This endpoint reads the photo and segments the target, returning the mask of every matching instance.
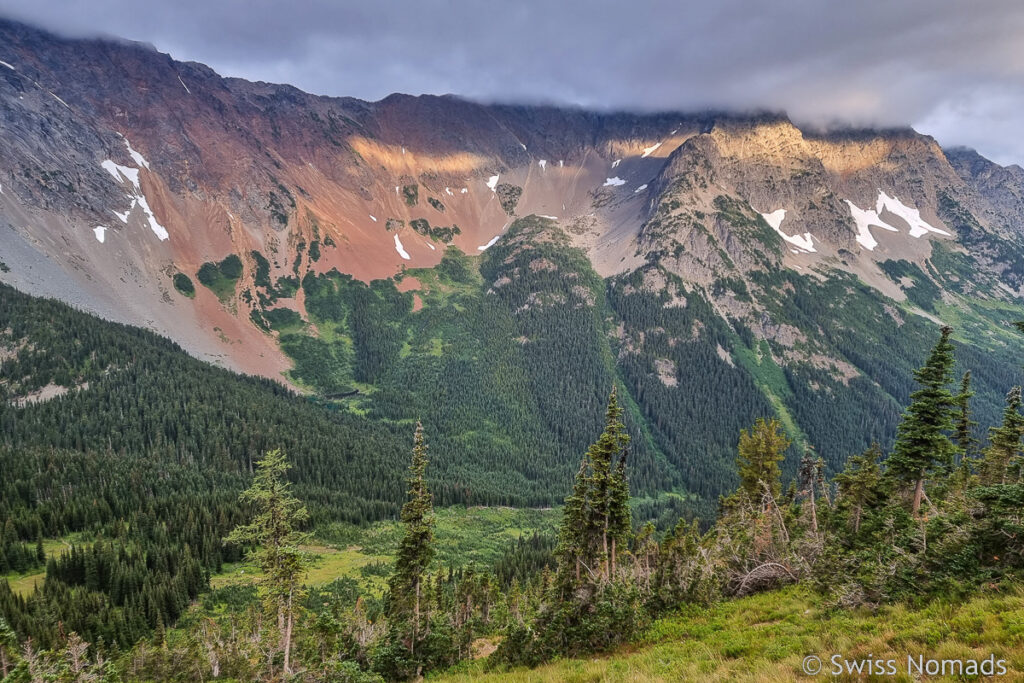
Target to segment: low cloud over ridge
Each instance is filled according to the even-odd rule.
[[[110,35],[149,42],[178,59],[202,61],[225,75],[288,83],[315,93],[378,99],[390,93],[454,93],[481,100],[562,103],[605,109],[651,110],[720,108],[785,110],[798,122],[820,125],[912,125],[947,145],[970,145],[1000,163],[1024,163],[1024,6],[1013,0],[966,2],[950,0],[859,1],[853,2],[725,0],[717,3],[566,1],[551,3],[534,0],[495,4],[461,0],[425,0],[416,3],[231,1],[185,0],[167,4],[124,0],[55,1],[0,0],[0,14],[75,36]]]

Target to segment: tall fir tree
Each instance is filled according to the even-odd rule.
[[[800,462],[798,471],[799,487],[799,493],[807,499],[811,518],[812,531],[817,535],[818,529],[816,491],[823,482],[823,462],[814,456],[814,449],[809,445],[805,445],[805,450]]]
[[[0,680],[6,680],[14,665],[14,653],[18,644],[16,635],[13,629],[7,623],[1,615],[0,617]]]
[[[588,500],[588,472],[589,466],[588,457],[586,453],[581,460],[572,491],[565,499],[556,555],[559,562],[556,583],[564,600],[581,580],[587,536],[584,532],[586,523]]]
[[[606,410],[605,427],[597,441],[588,448],[581,461],[572,492],[566,499],[559,534],[557,584],[564,595],[583,579],[609,581],[612,577],[615,553],[628,542],[631,525],[628,503],[629,496],[624,450],[629,438],[622,421],[622,410],[618,403],[617,392],[613,387]]]
[[[1006,398],[1006,404],[1001,425],[990,429],[990,446],[985,450],[980,466],[980,481],[982,485],[1006,484],[1011,477],[1019,478],[1019,472],[1015,474],[1011,471],[1014,461],[1018,458],[1021,447],[1021,440],[1024,435],[1024,417],[1020,412],[1022,402],[1021,387],[1012,387]]]
[[[624,448],[612,475],[609,499],[609,533],[611,540],[610,575],[614,577],[618,563],[620,550],[627,547],[632,533],[632,521],[629,503],[629,487],[626,469],[627,465],[628,449]]]
[[[292,634],[303,595],[302,582],[309,564],[308,556],[300,547],[310,536],[299,529],[309,520],[308,512],[300,500],[293,495],[286,475],[290,466],[284,453],[279,450],[271,450],[258,462],[252,485],[240,494],[240,501],[253,507],[253,517],[250,523],[237,526],[224,541],[251,547],[250,557],[264,572],[257,585],[268,617],[277,622],[276,638],[283,654],[283,674],[291,675],[291,656]]]
[[[568,655],[605,650],[632,637],[645,617],[633,574],[617,571],[618,564],[628,547],[632,532],[625,447],[629,439],[622,421],[622,412],[614,388],[609,397],[604,428],[596,442],[589,447],[581,460],[572,491],[566,499],[555,553],[557,562],[553,591],[542,589],[546,599],[540,607],[533,628],[512,634],[500,648],[502,658],[513,652],[514,661],[538,662],[557,654]],[[545,569],[543,587],[549,585]]]
[[[588,500],[593,513],[587,524],[598,547],[598,555],[593,558],[595,568],[599,568],[606,581],[611,578],[611,553],[613,541],[613,518],[623,513],[620,508],[622,489],[626,484],[623,480],[620,486],[616,484],[615,462],[629,441],[629,437],[622,422],[622,408],[618,405],[617,391],[613,386],[606,411],[605,427],[598,440],[588,450],[591,472],[588,484]]]
[[[913,373],[921,388],[911,394],[911,402],[898,427],[894,450],[887,462],[887,474],[902,488],[912,490],[911,512],[917,516],[925,495],[925,481],[935,471],[949,471],[956,450],[947,433],[953,428],[953,411],[955,400],[948,387],[952,379],[952,369],[954,361],[950,327],[944,326],[941,331],[939,340],[923,366]]]
[[[962,376],[960,390],[955,396],[956,412],[953,434],[952,438],[956,446],[960,458],[969,462],[977,455],[977,440],[974,436],[974,428],[978,423],[971,418],[970,399],[975,395],[971,388],[971,373],[968,369]]]
[[[753,502],[763,499],[766,486],[773,499],[777,500],[781,489],[781,474],[779,462],[783,460],[785,451],[791,443],[781,429],[781,423],[774,418],[767,421],[760,417],[751,430],[742,429],[740,436],[737,463],[740,479],[740,491],[744,492]]]
[[[396,560],[394,572],[389,582],[388,615],[391,626],[396,632],[408,651],[410,658],[416,661],[418,645],[427,634],[426,627],[429,622],[428,605],[424,595],[428,587],[423,584],[434,554],[433,537],[434,520],[431,494],[426,483],[425,472],[428,462],[427,448],[422,423],[418,423],[415,431],[412,458],[408,473],[407,499],[401,511],[401,520],[405,529]]]

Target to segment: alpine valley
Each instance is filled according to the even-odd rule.
[[[614,387],[629,442],[629,489],[634,523],[652,520],[660,533],[684,518],[713,523],[722,497],[737,489],[737,436],[759,418],[776,418],[787,440],[781,479],[796,480],[802,455],[813,447],[829,479],[875,442],[888,452],[921,368],[945,325],[951,327],[957,378],[970,371],[976,439],[1002,420],[1007,390],[1021,381],[1022,336],[1011,323],[1024,318],[1024,169],[998,165],[967,149],[946,149],[915,130],[809,129],[779,113],[675,112],[641,114],[479,103],[452,96],[393,95],[377,102],[309,95],[290,86],[221,77],[203,64],[179,62],[142,43],[62,37],[0,19],[0,530],[10,576],[41,578],[99,562],[92,595],[108,594],[102,553],[127,538],[163,545],[126,564],[124,597],[80,601],[59,620],[41,616],[63,598],[55,593],[7,610],[12,627],[49,648],[69,629],[125,647],[178,620],[207,588],[210,575],[240,569],[244,548],[221,544],[248,509],[236,502],[265,451],[281,447],[294,465],[290,477],[320,542],[360,549],[359,567],[388,558],[367,539],[390,532],[405,497],[409,443],[419,421],[431,445],[426,480],[452,534],[477,510],[515,508],[521,555],[549,547],[552,507],[562,505],[587,448],[606,425],[606,403]],[[505,550],[476,551],[482,564],[511,561]],[[53,560],[75,541],[84,559]],[[784,599],[801,607],[808,597],[794,588]],[[458,566],[461,553],[451,549],[443,562]]]

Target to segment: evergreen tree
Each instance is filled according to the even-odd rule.
[[[973,434],[973,428],[978,424],[972,418],[970,407],[970,399],[975,395],[971,388],[971,373],[968,369],[964,374],[961,381],[960,390],[955,397],[956,411],[953,438],[961,458],[968,461],[974,457],[977,447],[977,442]]]
[[[951,381],[951,372],[954,361],[952,345],[950,341],[951,327],[942,327],[940,338],[923,366],[913,373],[921,388],[911,394],[911,401],[898,428],[894,450],[887,463],[887,473],[900,487],[913,489],[911,512],[918,516],[922,501],[926,496],[924,488],[926,479],[930,473],[951,467],[955,448],[946,432],[953,428],[953,411],[955,400],[948,388]]]
[[[628,490],[625,478],[625,464],[622,462],[622,482],[616,482],[615,460],[622,452],[629,439],[622,421],[622,408],[618,405],[617,392],[613,386],[606,411],[605,428],[598,440],[588,451],[591,468],[588,497],[593,514],[588,523],[595,539],[599,539],[599,555],[593,559],[595,567],[600,567],[605,579],[611,579],[612,558],[611,554],[614,537],[613,520],[618,517],[621,535],[621,517],[629,512],[622,510],[623,501],[628,501]]]
[[[781,424],[774,418],[767,421],[760,417],[750,431],[743,429],[740,436],[737,461],[740,479],[740,490],[748,495],[752,501],[760,500],[764,496],[766,486],[773,499],[777,500],[781,489],[779,462],[784,458],[784,453],[791,443],[781,431]]]
[[[990,445],[985,451],[980,467],[980,479],[982,485],[1005,484],[1010,476],[1011,464],[1020,451],[1022,437],[1024,437],[1024,417],[1020,412],[1022,402],[1021,387],[1016,386],[1007,395],[1002,424],[990,429]]]
[[[393,574],[389,582],[388,615],[392,627],[401,639],[411,658],[415,660],[417,653],[417,644],[425,637],[424,624],[429,622],[428,616],[424,613],[427,602],[424,598],[424,578],[434,554],[432,499],[425,480],[425,470],[428,463],[427,449],[422,424],[418,423],[415,431],[413,453],[407,481],[408,485],[407,500],[401,511],[401,520],[405,527],[405,533],[400,545]]]
[[[5,680],[10,672],[14,662],[13,658],[17,645],[17,638],[15,632],[10,627],[3,617],[0,617],[0,680]]]
[[[632,531],[632,522],[629,504],[629,488],[626,470],[628,449],[624,449],[611,478],[611,489],[609,495],[609,535],[611,539],[611,559],[610,575],[614,576],[616,571],[619,549],[627,547]]]
[[[564,598],[582,578],[582,567],[586,545],[585,522],[587,515],[588,499],[588,457],[586,453],[581,460],[572,491],[565,500],[556,555],[558,562],[558,571],[556,575],[556,582]]]
[[[617,391],[613,388],[608,401],[604,430],[598,439],[587,451],[582,460],[572,492],[566,500],[560,532],[559,559],[559,580],[571,575],[578,582],[584,568],[592,580],[601,579],[608,582],[612,575],[612,550],[618,543],[627,541],[631,527],[624,457],[620,457],[629,439],[621,420],[622,410],[618,404]]]
[[[859,532],[864,511],[873,505],[878,497],[881,474],[879,464],[882,454],[879,444],[875,443],[862,454],[851,456],[848,460],[844,471],[835,477],[839,496],[839,504],[849,509],[854,533]]]
[[[557,566],[553,590],[547,591],[532,628],[520,624],[510,631],[496,656],[502,662],[536,663],[557,655],[569,655],[606,650],[632,637],[646,618],[633,572],[616,571],[620,548],[627,548],[631,533],[631,519],[625,450],[628,439],[622,420],[622,412],[614,388],[609,397],[605,417],[605,427],[597,441],[589,447],[581,461],[571,494],[566,498],[556,551]],[[549,585],[545,568],[543,586]]]
[[[812,531],[818,533],[817,509],[815,491],[821,484],[823,479],[823,462],[818,458],[814,457],[813,448],[806,444],[804,454],[801,459],[798,471],[798,476],[800,483],[800,493],[807,498],[810,510]]]
[[[254,508],[251,523],[237,526],[224,541],[230,543],[251,546],[250,557],[264,572],[258,584],[268,618],[276,620],[278,644],[283,650],[283,668],[286,675],[291,675],[290,659],[292,635],[299,602],[303,596],[301,583],[308,566],[308,558],[299,546],[308,540],[308,535],[298,530],[308,519],[308,512],[302,503],[292,493],[286,475],[290,466],[281,450],[271,450],[258,463],[252,485],[240,494],[240,500]]]

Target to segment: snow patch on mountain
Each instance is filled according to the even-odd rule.
[[[98,226],[92,229],[96,238],[100,243],[105,243],[105,233],[108,228],[104,226]]]
[[[611,168],[615,168],[621,163],[622,159],[618,159],[612,162]]]
[[[0,65],[12,70],[17,70],[12,65],[4,61],[0,60]]]
[[[372,221],[377,222],[378,220],[374,215],[370,214],[369,217],[370,217]]]
[[[603,186],[607,187],[608,186],[618,186],[625,185],[626,181],[616,176],[616,177],[607,178]]]
[[[397,233],[394,237],[395,248],[398,253],[403,259],[407,260],[411,260],[411,257],[405,249]]]
[[[492,192],[496,192],[496,186],[500,176],[496,174],[490,177],[487,182],[487,186]]]
[[[169,232],[158,221],[152,211],[145,196],[140,193],[137,198],[138,205],[142,208],[146,215],[151,229],[158,238],[162,241],[169,239]]]
[[[949,233],[933,226],[923,220],[918,209],[905,205],[897,197],[888,195],[880,189],[875,211],[878,215],[885,209],[904,220],[910,227],[910,236],[918,238],[930,232],[949,236]]]
[[[150,228],[159,239],[163,241],[169,239],[169,234],[165,227],[160,224],[153,213],[139,183],[139,170],[121,165],[109,160],[104,160],[101,165],[117,182],[122,183],[127,180],[135,187],[135,195],[129,194],[128,198],[133,200],[130,209],[123,214],[116,212],[112,212],[126,224],[128,215],[137,203],[146,215]]]
[[[187,86],[181,78],[179,74],[177,77],[180,83],[189,95],[191,92]]]
[[[781,225],[785,217],[786,213],[786,209],[779,209],[770,213],[762,213],[761,215],[783,240],[796,249],[790,249],[794,253],[812,253],[816,252],[813,242],[814,238],[812,234],[807,232],[802,235],[788,235],[781,229]]]
[[[147,160],[138,152],[133,148],[127,138],[122,135],[122,138],[126,145],[129,154],[136,163],[149,170],[150,166]]]
[[[542,159],[538,161],[538,164],[542,171],[546,170],[547,161],[546,159]]]
[[[877,240],[873,236],[870,230],[870,226],[875,226],[891,232],[900,232],[897,228],[886,222],[879,217],[877,210],[867,209],[861,209],[854,204],[849,200],[845,200],[850,208],[851,214],[856,224],[858,233],[855,240],[862,246],[872,252],[878,244]]]
[[[659,142],[654,145],[643,149],[642,158],[645,158],[649,156],[661,146],[663,142]]]
[[[774,230],[778,231],[784,218],[786,213],[786,209],[779,209],[773,212],[760,214],[765,220]]]
[[[129,216],[136,203],[134,197],[129,197],[132,199],[132,203],[128,210],[122,213],[114,211],[111,212],[124,223],[127,224]]]
[[[480,251],[484,251],[495,244],[501,236],[500,234],[494,237],[484,245],[476,247]]]
[[[127,180],[131,182],[137,190],[140,190],[139,177],[139,170],[118,164],[109,159],[101,162],[101,166],[116,179],[119,183]]]
[[[634,190],[634,193],[638,193],[646,189],[647,189],[648,185],[646,184],[642,184]]]

